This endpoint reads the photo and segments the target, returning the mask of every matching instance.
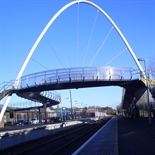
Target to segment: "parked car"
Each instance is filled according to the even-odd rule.
[[[10,121],[6,121],[8,122],[4,122],[4,126],[11,126],[12,124],[12,122]]]
[[[14,124],[19,125],[23,125],[30,124],[32,123],[28,120],[19,120]]]
[[[31,124],[38,124],[39,123],[39,119],[35,118],[34,118],[30,120]]]

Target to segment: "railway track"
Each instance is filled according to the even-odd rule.
[[[76,150],[88,139],[107,122],[110,118],[106,118],[97,122],[93,122],[72,128],[44,137],[29,142],[14,146],[15,147],[8,148],[4,150],[1,150],[0,153],[2,155],[37,155],[43,155],[41,154],[48,155],[54,155],[58,154],[58,155],[62,154],[65,155],[71,154]]]

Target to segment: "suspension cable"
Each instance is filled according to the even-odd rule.
[[[48,70],[49,70],[49,69],[37,61],[31,57],[31,61],[32,60],[44,68]]]
[[[114,27],[112,25],[112,27],[105,38],[103,42],[96,53],[89,66],[87,67],[90,67],[93,62],[100,51],[102,47],[106,41],[112,31]]]
[[[61,20],[60,15],[59,16],[59,20],[62,33],[64,42],[65,44],[66,49],[69,62],[71,68],[71,62],[68,50],[68,45],[67,47],[66,39],[64,31]]]
[[[79,50],[78,52],[79,48],[78,50],[79,38],[79,15],[80,17],[79,8],[79,4],[78,2],[78,6],[77,10],[78,8],[77,17],[77,46],[76,57],[77,61],[76,59],[77,63],[77,67],[78,65],[78,54]]]
[[[83,66],[84,66],[85,61],[88,51],[91,40],[94,30],[97,18],[99,10],[97,10],[95,18],[92,29],[88,43],[87,48],[86,50],[84,59],[82,67]]]
[[[108,62],[103,66],[106,66],[115,59],[121,54],[128,49],[126,48],[124,49],[118,54]]]
[[[44,35],[46,39],[46,40],[53,51],[60,63],[63,67],[65,70],[65,68],[62,62],[55,51],[51,44],[46,36],[47,35]]]

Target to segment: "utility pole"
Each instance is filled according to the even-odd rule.
[[[72,100],[71,89],[70,91],[70,97],[71,109],[71,116],[73,120],[73,111],[72,104]]]

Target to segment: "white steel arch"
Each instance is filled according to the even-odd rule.
[[[58,16],[65,10],[69,7],[75,4],[81,3],[85,3],[91,5],[96,8],[104,14],[105,16],[111,23],[115,28],[122,39],[126,45],[130,53],[138,67],[142,73],[144,73],[143,69],[140,64],[137,58],[129,44],[124,36],[120,30],[114,22],[106,12],[97,5],[94,3],[90,1],[86,0],[76,0],[74,1],[73,1],[67,4],[58,11],[51,19],[47,24],[41,33],[32,47],[26,59],[25,60],[25,61],[22,66],[21,69],[18,74],[15,81],[14,85],[15,89],[17,85],[18,86],[19,81],[18,81],[25,69],[34,51],[44,35],[48,29]],[[11,95],[10,94],[7,98],[5,103],[1,111],[0,116],[0,122],[2,118],[8,104],[10,99],[11,99]]]

